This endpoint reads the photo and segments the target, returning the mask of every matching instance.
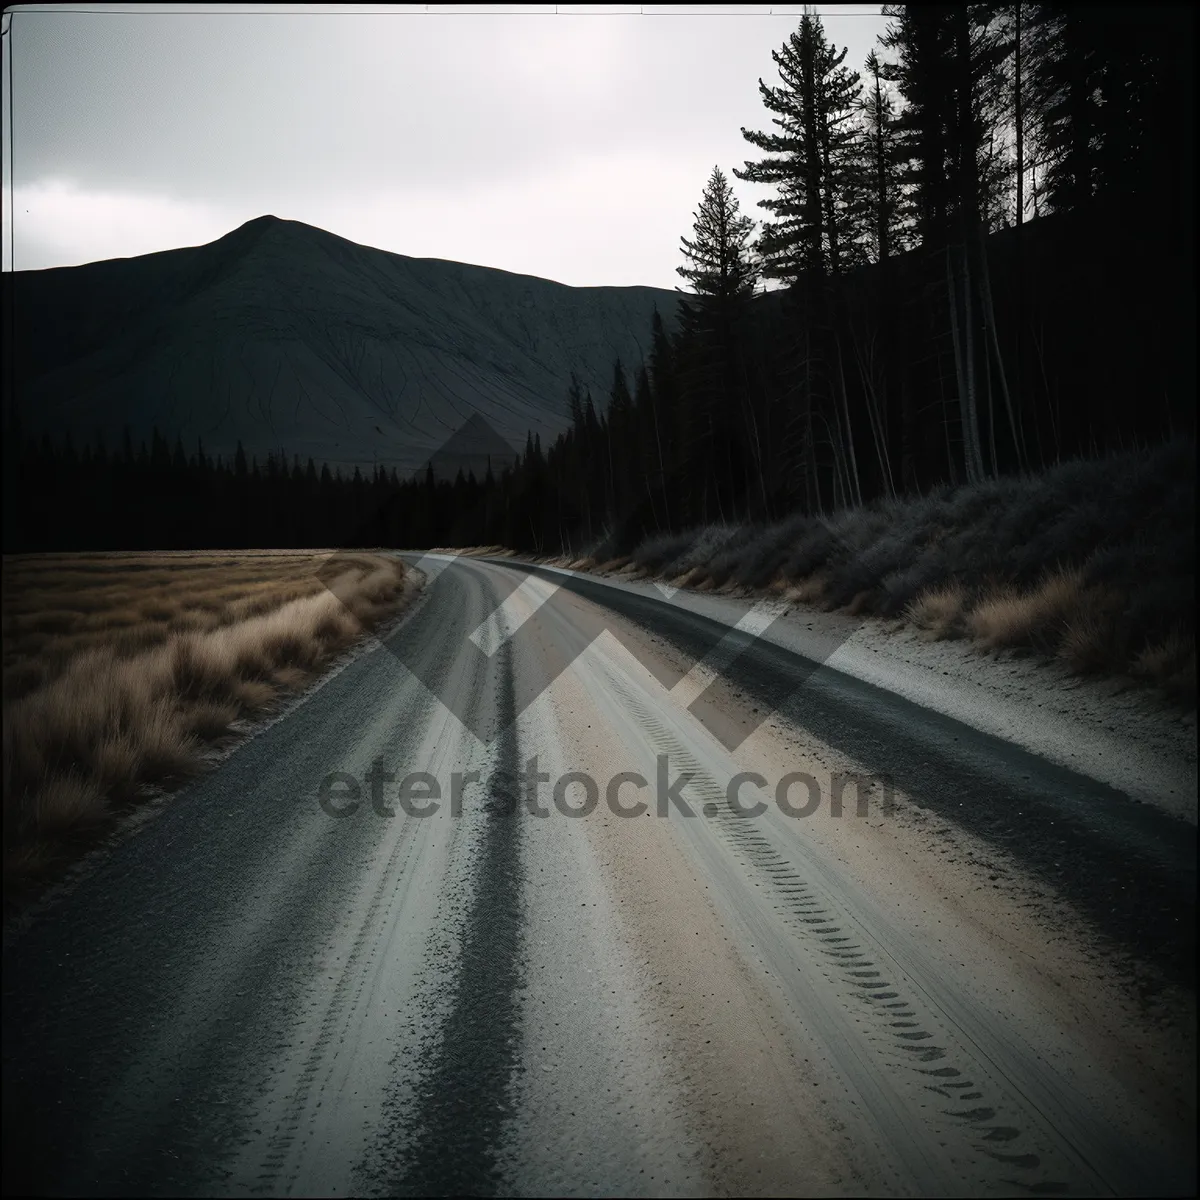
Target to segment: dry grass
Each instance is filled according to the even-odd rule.
[[[1182,699],[1196,694],[1196,643],[1194,631],[1178,627],[1165,637],[1146,646],[1135,659],[1132,669],[1133,674],[1161,688],[1175,699]]]
[[[909,622],[936,640],[959,637],[964,633],[964,611],[966,603],[966,595],[963,588],[958,583],[951,583],[927,590],[907,607],[905,615]]]
[[[1123,598],[1111,589],[1093,588],[1083,593],[1074,609],[1065,619],[1060,640],[1056,648],[1058,656],[1072,670],[1080,674],[1118,674],[1130,667],[1129,632],[1122,618],[1124,606]]]
[[[405,589],[400,560],[369,554],[239,553],[232,555],[66,555],[21,557],[6,561],[3,598],[5,710],[3,759],[6,897],[106,828],[122,805],[136,800],[150,784],[169,785],[201,770],[203,744],[227,735],[233,725],[302,686],[365,631],[395,612]]]
[[[602,562],[596,569],[601,572],[608,572],[615,573],[627,567],[631,562],[630,556],[626,555],[612,557]]]
[[[856,593],[844,609],[849,615],[858,616],[872,614],[874,598],[870,589],[863,589]]]
[[[814,574],[785,587],[784,596],[788,603],[797,603],[822,608],[827,607],[826,586],[826,578],[819,574]]]
[[[969,632],[988,650],[1007,648],[1029,648],[1051,653],[1061,640],[1069,620],[1077,619],[1084,605],[1085,581],[1080,569],[1059,569],[1048,573],[1037,587],[1025,592],[1005,586],[986,594],[968,615],[966,621]]]
[[[325,590],[315,567],[319,560],[311,553],[265,552],[231,555],[212,552],[189,554],[32,555],[6,560],[3,605],[4,699],[16,699],[60,673],[70,661],[89,648],[105,647],[125,657],[164,643],[171,633],[212,629],[270,611],[291,599],[314,595]]]
[[[930,639],[968,637],[985,650],[1039,653],[1076,672],[1111,676],[1156,687],[1187,709],[1195,707],[1195,445],[1186,436],[1163,445],[1057,464],[1036,475],[1015,475],[820,515],[793,515],[766,524],[712,525],[650,536],[632,548],[632,559],[647,576],[699,591],[732,591],[736,585],[823,610],[906,621]]]

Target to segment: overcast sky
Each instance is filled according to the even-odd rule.
[[[480,6],[323,7],[317,5],[20,5],[5,14],[3,110],[3,268],[22,270],[75,264],[209,242],[264,212],[309,223],[361,243],[409,255],[475,263],[582,285],[677,285],[680,245],[713,165],[730,172],[756,153],[739,130],[769,128],[757,81],[779,82],[772,54],[798,25],[802,6],[643,6],[511,6],[483,11]],[[818,5],[827,33],[858,69],[886,23],[877,5]],[[12,20],[14,242],[9,236],[9,15]],[[733,180],[744,211],[759,220],[764,188]]]

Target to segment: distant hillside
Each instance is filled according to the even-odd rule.
[[[136,443],[156,426],[171,442],[179,434],[189,454],[201,438],[208,453],[231,455],[240,439],[248,456],[276,451],[345,466],[383,464],[404,472],[419,469],[476,415],[518,451],[531,430],[547,442],[569,423],[566,394],[572,369],[604,407],[616,356],[634,368],[649,351],[650,322],[656,305],[669,327],[675,325],[676,293],[645,287],[575,287],[489,268],[401,255],[365,247],[303,224],[264,215],[208,245],[80,266],[7,275],[4,284],[14,323],[15,392],[22,421],[34,433],[70,431],[77,444],[101,436],[116,448],[127,424]]]

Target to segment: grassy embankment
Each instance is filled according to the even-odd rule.
[[[3,762],[6,901],[91,846],[150,786],[171,787],[203,770],[206,746],[245,730],[245,722],[309,681],[356,639],[398,611],[406,594],[403,565],[397,559],[369,553],[233,552],[28,555],[5,559],[3,589]]]
[[[968,639],[983,651],[1033,654],[1058,660],[1074,673],[1122,679],[1156,688],[1174,703],[1193,709],[1196,703],[1195,600],[1195,447],[1182,441],[1158,449],[1063,463],[1040,475],[944,489],[923,498],[893,500],[818,518],[798,516],[768,524],[717,524],[649,538],[628,553],[603,543],[586,557],[541,559],[552,564],[658,580],[693,589],[780,595],[792,602],[903,621],[933,639]]]

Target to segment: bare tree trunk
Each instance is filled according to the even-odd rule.
[[[766,467],[757,417],[751,391],[751,383],[748,370],[743,360],[742,367],[743,389],[743,407],[749,442],[753,455],[753,467],[758,477],[758,488],[762,504],[763,519],[769,519],[770,507],[765,483]],[[749,513],[749,494],[753,485],[747,485],[747,510]]]
[[[985,366],[986,394],[988,422],[989,454],[993,478],[999,475],[999,470],[996,446],[995,419],[992,374],[988,360],[986,344],[984,348]]]
[[[1009,388],[998,339],[987,258],[987,252],[981,229],[981,260],[983,275],[982,293],[986,323],[989,328],[999,374],[999,378],[1020,470],[1026,469],[1027,462],[1022,425],[1019,412],[1015,407]],[[1021,288],[1021,281],[1018,274],[1017,287]],[[1020,325],[1018,320],[1018,333]]]
[[[861,507],[862,503],[861,482],[859,475],[852,431],[840,340],[835,332],[835,345],[838,367],[845,432],[847,467],[853,500],[855,504]]]
[[[656,533],[661,532],[663,528],[658,518],[657,509],[654,500],[653,488],[648,477],[645,480],[647,496],[651,511],[651,515],[654,522]]]
[[[873,441],[885,491],[890,499],[896,496],[896,487],[890,459],[885,422],[886,403],[880,401],[872,376],[875,357],[873,351],[867,360],[859,348],[859,341],[855,339],[855,354],[863,384],[865,405],[869,419]]]
[[[804,340],[805,350],[805,370],[803,391],[805,428],[805,480],[806,502],[810,512],[822,512],[820,489],[814,443],[812,368],[812,343],[811,330],[806,327]]]
[[[849,486],[841,424],[840,409],[835,405],[833,409],[833,425],[824,414],[820,417],[825,429],[825,437],[831,453],[833,465],[833,511],[852,506],[852,499]]]
[[[980,440],[978,409],[975,328],[975,318],[973,302],[973,285],[969,265],[969,248],[963,247],[963,274],[964,328],[966,390],[965,397],[968,405],[969,443],[977,478],[981,479],[985,476]]]
[[[964,457],[969,483],[985,476],[981,451],[976,392],[977,380],[973,284],[970,260],[980,227],[979,185],[974,150],[977,125],[973,109],[973,75],[971,55],[971,15],[965,6],[951,9],[955,51],[955,114],[957,143],[955,147],[962,262],[962,326],[960,339],[962,364],[960,368]],[[953,318],[957,329],[957,313]]]
[[[1059,406],[1056,397],[1051,394],[1050,382],[1045,370],[1044,341],[1044,327],[1040,339],[1035,332],[1034,341],[1044,386],[1046,393],[1046,407],[1051,419],[1051,431],[1053,439],[1054,459],[1055,464],[1060,461],[1062,452],[1062,443],[1059,425]],[[1043,465],[1045,465],[1045,457],[1043,452]]]
[[[969,327],[960,333],[957,289],[953,269],[951,248],[947,246],[947,269],[951,327],[959,395],[963,461],[968,483],[980,481],[983,473],[977,449],[978,431],[975,409],[974,382],[972,377],[973,361],[971,357],[969,328],[970,314],[969,299],[964,301],[964,324]],[[964,291],[969,291],[969,278],[964,280]]]
[[[818,466],[814,443],[814,430],[812,404],[812,393],[810,388],[806,395],[805,405],[806,427],[807,488],[811,495],[813,512],[822,513],[823,507]]]

